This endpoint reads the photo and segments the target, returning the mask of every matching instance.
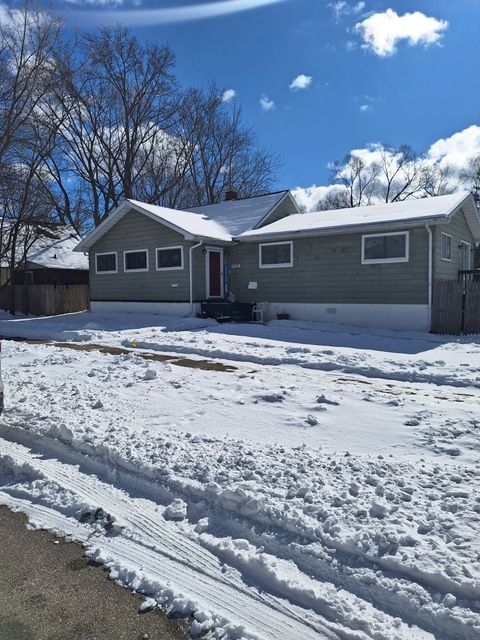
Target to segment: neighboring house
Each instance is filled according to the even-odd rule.
[[[62,226],[45,232],[31,243],[27,250],[27,255],[23,256],[24,250],[22,242],[18,243],[17,255],[18,267],[15,284],[50,284],[57,285],[84,284],[88,285],[89,271],[88,256],[73,251],[81,239],[71,227]],[[11,274],[5,257],[1,266],[1,284],[6,283]]]
[[[199,302],[208,299],[222,299],[228,291],[234,293],[238,301],[262,303],[268,319],[279,313],[288,313],[292,319],[331,321],[366,326],[405,329],[426,329],[430,327],[433,280],[445,279],[458,280],[458,271],[471,270],[474,244],[480,241],[480,218],[473,197],[465,192],[439,197],[325,212],[300,214],[289,191],[243,200],[234,200],[187,211],[179,211],[128,200],[121,205],[77,247],[76,251],[89,251],[92,309],[135,309],[181,314],[197,311]]]
[[[88,256],[74,251],[81,238],[69,227],[62,227],[54,232],[55,237],[43,236],[37,239],[27,253],[26,270],[19,272],[16,282],[23,285],[26,276],[28,284],[42,284],[65,285],[83,284],[88,286],[89,280],[89,271]]]
[[[19,239],[16,257],[15,290],[16,310],[35,315],[52,315],[83,310],[89,306],[89,271],[88,256],[74,251],[81,239],[70,226],[60,226],[53,229],[44,230],[43,234],[27,245],[26,256],[23,240]],[[0,308],[7,309],[11,308],[10,277],[10,269],[8,265],[8,251],[0,267]]]

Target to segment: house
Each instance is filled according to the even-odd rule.
[[[72,227],[66,226],[60,226],[54,229],[44,230],[42,234],[27,243],[26,256],[21,233],[17,243],[16,260],[17,272],[15,282],[20,284],[50,284],[66,285],[71,284],[88,284],[89,271],[88,256],[74,251],[81,239]],[[9,254],[8,248],[2,251],[1,272],[1,284],[6,283],[11,275],[8,262]]]
[[[16,284],[23,284],[26,278],[28,284],[38,284],[69,285],[80,284],[89,285],[89,271],[88,256],[74,251],[80,239],[77,233],[70,227],[59,227],[52,234],[40,236],[32,245],[27,252],[25,269],[18,272],[16,280]]]
[[[89,302],[89,264],[87,255],[73,251],[79,243],[80,238],[70,226],[59,226],[52,229],[44,229],[41,235],[34,237],[26,243],[21,234],[17,243],[16,260],[15,287],[16,307],[19,311],[36,315],[54,315],[58,313],[78,311],[88,308]],[[5,249],[0,269],[0,308],[7,309],[11,308],[11,299],[9,289],[10,280],[9,251]]]
[[[299,211],[294,199],[287,191],[241,200],[232,200],[219,204],[196,208],[192,211],[180,211],[129,200],[123,203],[87,237],[77,246],[76,251],[90,253],[91,309],[118,309],[141,310],[182,315],[198,310],[198,302],[208,299],[222,299],[228,291],[233,290],[228,280],[234,264],[234,250],[237,244],[233,237]]]
[[[457,280],[459,271],[471,270],[474,244],[480,241],[480,218],[473,196],[465,192],[431,198],[381,204],[360,208],[301,214],[290,193],[283,192],[242,200],[234,200],[187,211],[179,211],[129,200],[121,205],[75,249],[90,255],[91,304],[93,309],[138,309],[183,315],[197,311],[200,301],[221,298],[231,291],[238,301],[262,303],[268,319],[279,313],[288,313],[292,319],[328,321],[374,327],[426,330],[430,328],[433,284],[437,280]]]

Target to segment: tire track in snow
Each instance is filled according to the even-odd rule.
[[[271,545],[269,537],[263,538],[249,520],[236,513],[235,526],[230,532],[232,538],[242,538],[263,549],[276,559],[290,560],[296,565],[299,577],[306,576],[318,581],[311,592],[299,596],[292,584],[287,585],[285,590],[281,581],[274,586],[268,582],[272,579],[266,574],[255,574],[246,563],[226,560],[227,564],[239,570],[244,578],[262,589],[271,591],[273,586],[275,594],[301,607],[314,610],[322,620],[338,622],[349,630],[348,640],[358,638],[357,631],[366,631],[368,638],[418,638],[431,637],[440,630],[444,638],[458,638],[459,621],[454,619],[436,618],[434,612],[425,607],[418,607],[417,599],[428,595],[398,592],[392,586],[383,584],[386,577],[374,587],[367,586],[363,579],[351,574],[352,566],[358,567],[362,560],[367,560],[367,566],[377,564],[380,570],[384,560],[374,557],[369,557],[349,546],[345,547],[334,538],[323,539],[321,546],[338,549],[337,561],[342,556],[340,570],[333,570],[314,555],[310,557],[301,552],[297,553],[299,539],[302,547],[306,541],[319,542],[316,536],[310,538],[306,531],[296,528],[294,521],[290,521],[288,529],[293,538],[286,545],[290,547],[286,556],[283,552],[287,547]],[[83,458],[85,452],[71,451],[66,446],[28,433],[25,438],[19,438],[22,429],[18,431],[7,431],[4,437],[10,442],[28,447],[35,446],[37,451],[49,458],[53,456],[68,460],[70,465],[76,466],[81,461],[86,463],[86,473],[98,480],[94,474],[99,473],[108,484],[113,476],[115,484],[126,473],[121,485],[130,493],[130,483],[137,476],[131,476],[132,469],[115,467],[115,475],[111,476],[104,465],[106,461],[87,456]],[[360,605],[362,611],[371,606],[373,615],[388,625],[388,620],[402,621],[402,629],[391,630],[394,636],[364,624],[367,618],[355,616]],[[341,612],[333,610],[328,591],[330,585],[343,592]],[[416,586],[427,590],[430,582],[425,583],[418,574],[409,572],[402,576],[415,590]],[[199,547],[206,548],[200,536],[200,545],[184,537],[180,551],[191,542],[191,552],[197,554],[196,560],[200,566],[204,559],[204,553],[198,554]],[[180,497],[188,502],[205,496],[183,492],[184,487],[176,486],[176,490],[166,498]],[[157,499],[149,486],[150,477],[143,476],[146,483],[141,485],[140,502],[147,494],[154,503]],[[156,521],[160,514],[154,516],[153,522],[144,521],[146,537],[154,538]],[[462,638],[476,639],[476,631],[464,626]],[[285,524],[273,517],[272,524],[285,533]],[[178,550],[175,546],[175,540],[168,540],[174,546],[169,550],[175,559]],[[408,625],[415,625],[415,636],[409,636]],[[343,600],[346,594],[353,599],[346,608]],[[88,495],[82,494],[86,505],[92,505]],[[315,599],[307,606],[308,597],[315,591]],[[445,591],[453,589],[453,585],[447,584]],[[397,568],[401,575],[404,571],[401,565]],[[239,519],[244,523],[238,531]],[[160,491],[161,485],[155,484],[155,489]],[[228,525],[228,520],[222,520],[223,526]],[[223,556],[213,551],[216,558]],[[354,558],[351,563],[348,559],[349,555]],[[94,507],[99,505],[97,497]],[[131,526],[137,526],[132,519]],[[158,551],[154,544],[151,549]],[[28,495],[28,490],[20,495]],[[116,471],[121,471],[118,478]],[[338,600],[337,595],[333,602]]]
[[[196,601],[228,623],[232,623],[245,630],[251,637],[272,640],[289,640],[296,637],[306,640],[334,639],[340,637],[328,627],[334,627],[311,612],[269,594],[259,593],[248,587],[234,574],[227,574],[222,571],[222,565],[217,557],[189,538],[178,526],[164,520],[161,514],[155,510],[155,505],[148,500],[132,498],[120,490],[57,460],[38,458],[26,447],[0,439],[2,455],[9,456],[18,467],[28,465],[46,478],[72,493],[85,503],[102,507],[118,520],[126,524],[126,535],[98,540],[90,551],[97,547],[106,554],[110,560],[127,569],[133,567],[161,583],[170,582],[173,591]],[[364,633],[348,631],[348,638],[366,638]],[[4,491],[8,494],[8,487],[3,487]]]

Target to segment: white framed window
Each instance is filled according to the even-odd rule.
[[[287,242],[265,243],[259,245],[259,268],[270,268],[293,267],[293,241],[285,241]]]
[[[101,253],[95,253],[95,268],[96,274],[110,274],[117,273],[118,270],[117,265],[117,252],[105,252]]]
[[[441,232],[441,260],[448,261],[452,262],[452,236],[448,234]]]
[[[362,251],[361,260],[362,264],[374,264],[409,262],[409,231],[405,232],[396,232],[380,234],[371,234],[362,236]]]
[[[169,246],[165,247],[156,248],[156,271],[175,270],[182,270],[184,267],[184,263],[183,246]]]
[[[148,249],[143,249],[141,250],[134,250],[124,251],[124,272],[144,272],[148,271],[149,267],[148,262]]]

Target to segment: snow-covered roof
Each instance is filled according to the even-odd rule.
[[[221,224],[205,215],[188,211],[177,210],[160,206],[145,203],[130,199],[128,202],[158,218],[162,222],[170,225],[195,237],[203,237],[225,241],[231,241],[231,234]]]
[[[78,252],[86,252],[111,228],[130,211],[134,210],[154,220],[183,235],[186,240],[203,239],[215,240],[221,242],[232,242],[232,236],[219,224],[203,215],[186,211],[178,210],[127,199],[119,206],[74,249]]]
[[[224,201],[220,203],[201,206],[187,209],[189,211],[202,214],[214,220],[226,229],[233,236],[237,236],[249,230],[254,229],[288,196],[289,191],[283,191],[249,198]]]
[[[254,228],[267,218],[270,213],[288,197],[291,201],[293,210],[298,210],[288,191],[282,192],[240,200],[228,201],[187,210],[178,210],[145,203],[130,199],[126,200],[116,209],[86,238],[76,247],[75,251],[86,251],[94,244],[117,222],[132,209],[149,217],[182,234],[187,240],[202,239],[224,242],[232,242],[233,236]]]
[[[64,227],[53,233],[59,236],[55,238],[45,237],[41,237],[37,239],[28,252],[27,256],[28,262],[40,267],[63,269],[88,270],[89,266],[88,261],[88,257],[83,254],[73,252],[80,240],[80,238],[71,227]]]
[[[41,235],[33,241],[34,234],[41,231],[29,227],[20,229],[17,239],[16,256],[17,263],[22,262],[25,256],[25,245],[27,246],[26,257],[30,268],[46,268],[88,270],[88,256],[74,252],[81,239],[71,226],[66,225],[53,228],[44,228]],[[9,267],[8,257],[9,253],[3,246],[0,266],[4,268]],[[3,220],[3,229],[5,236],[5,243],[8,244],[10,221]]]
[[[301,234],[307,235],[321,233],[339,233],[351,231],[357,228],[399,225],[417,226],[424,223],[438,224],[448,221],[451,216],[463,207],[468,223],[476,240],[480,242],[480,217],[472,195],[468,192],[462,191],[454,194],[392,203],[385,203],[369,206],[310,213],[291,215],[258,229],[251,230],[241,234],[240,239],[255,239],[276,236],[289,236]]]

